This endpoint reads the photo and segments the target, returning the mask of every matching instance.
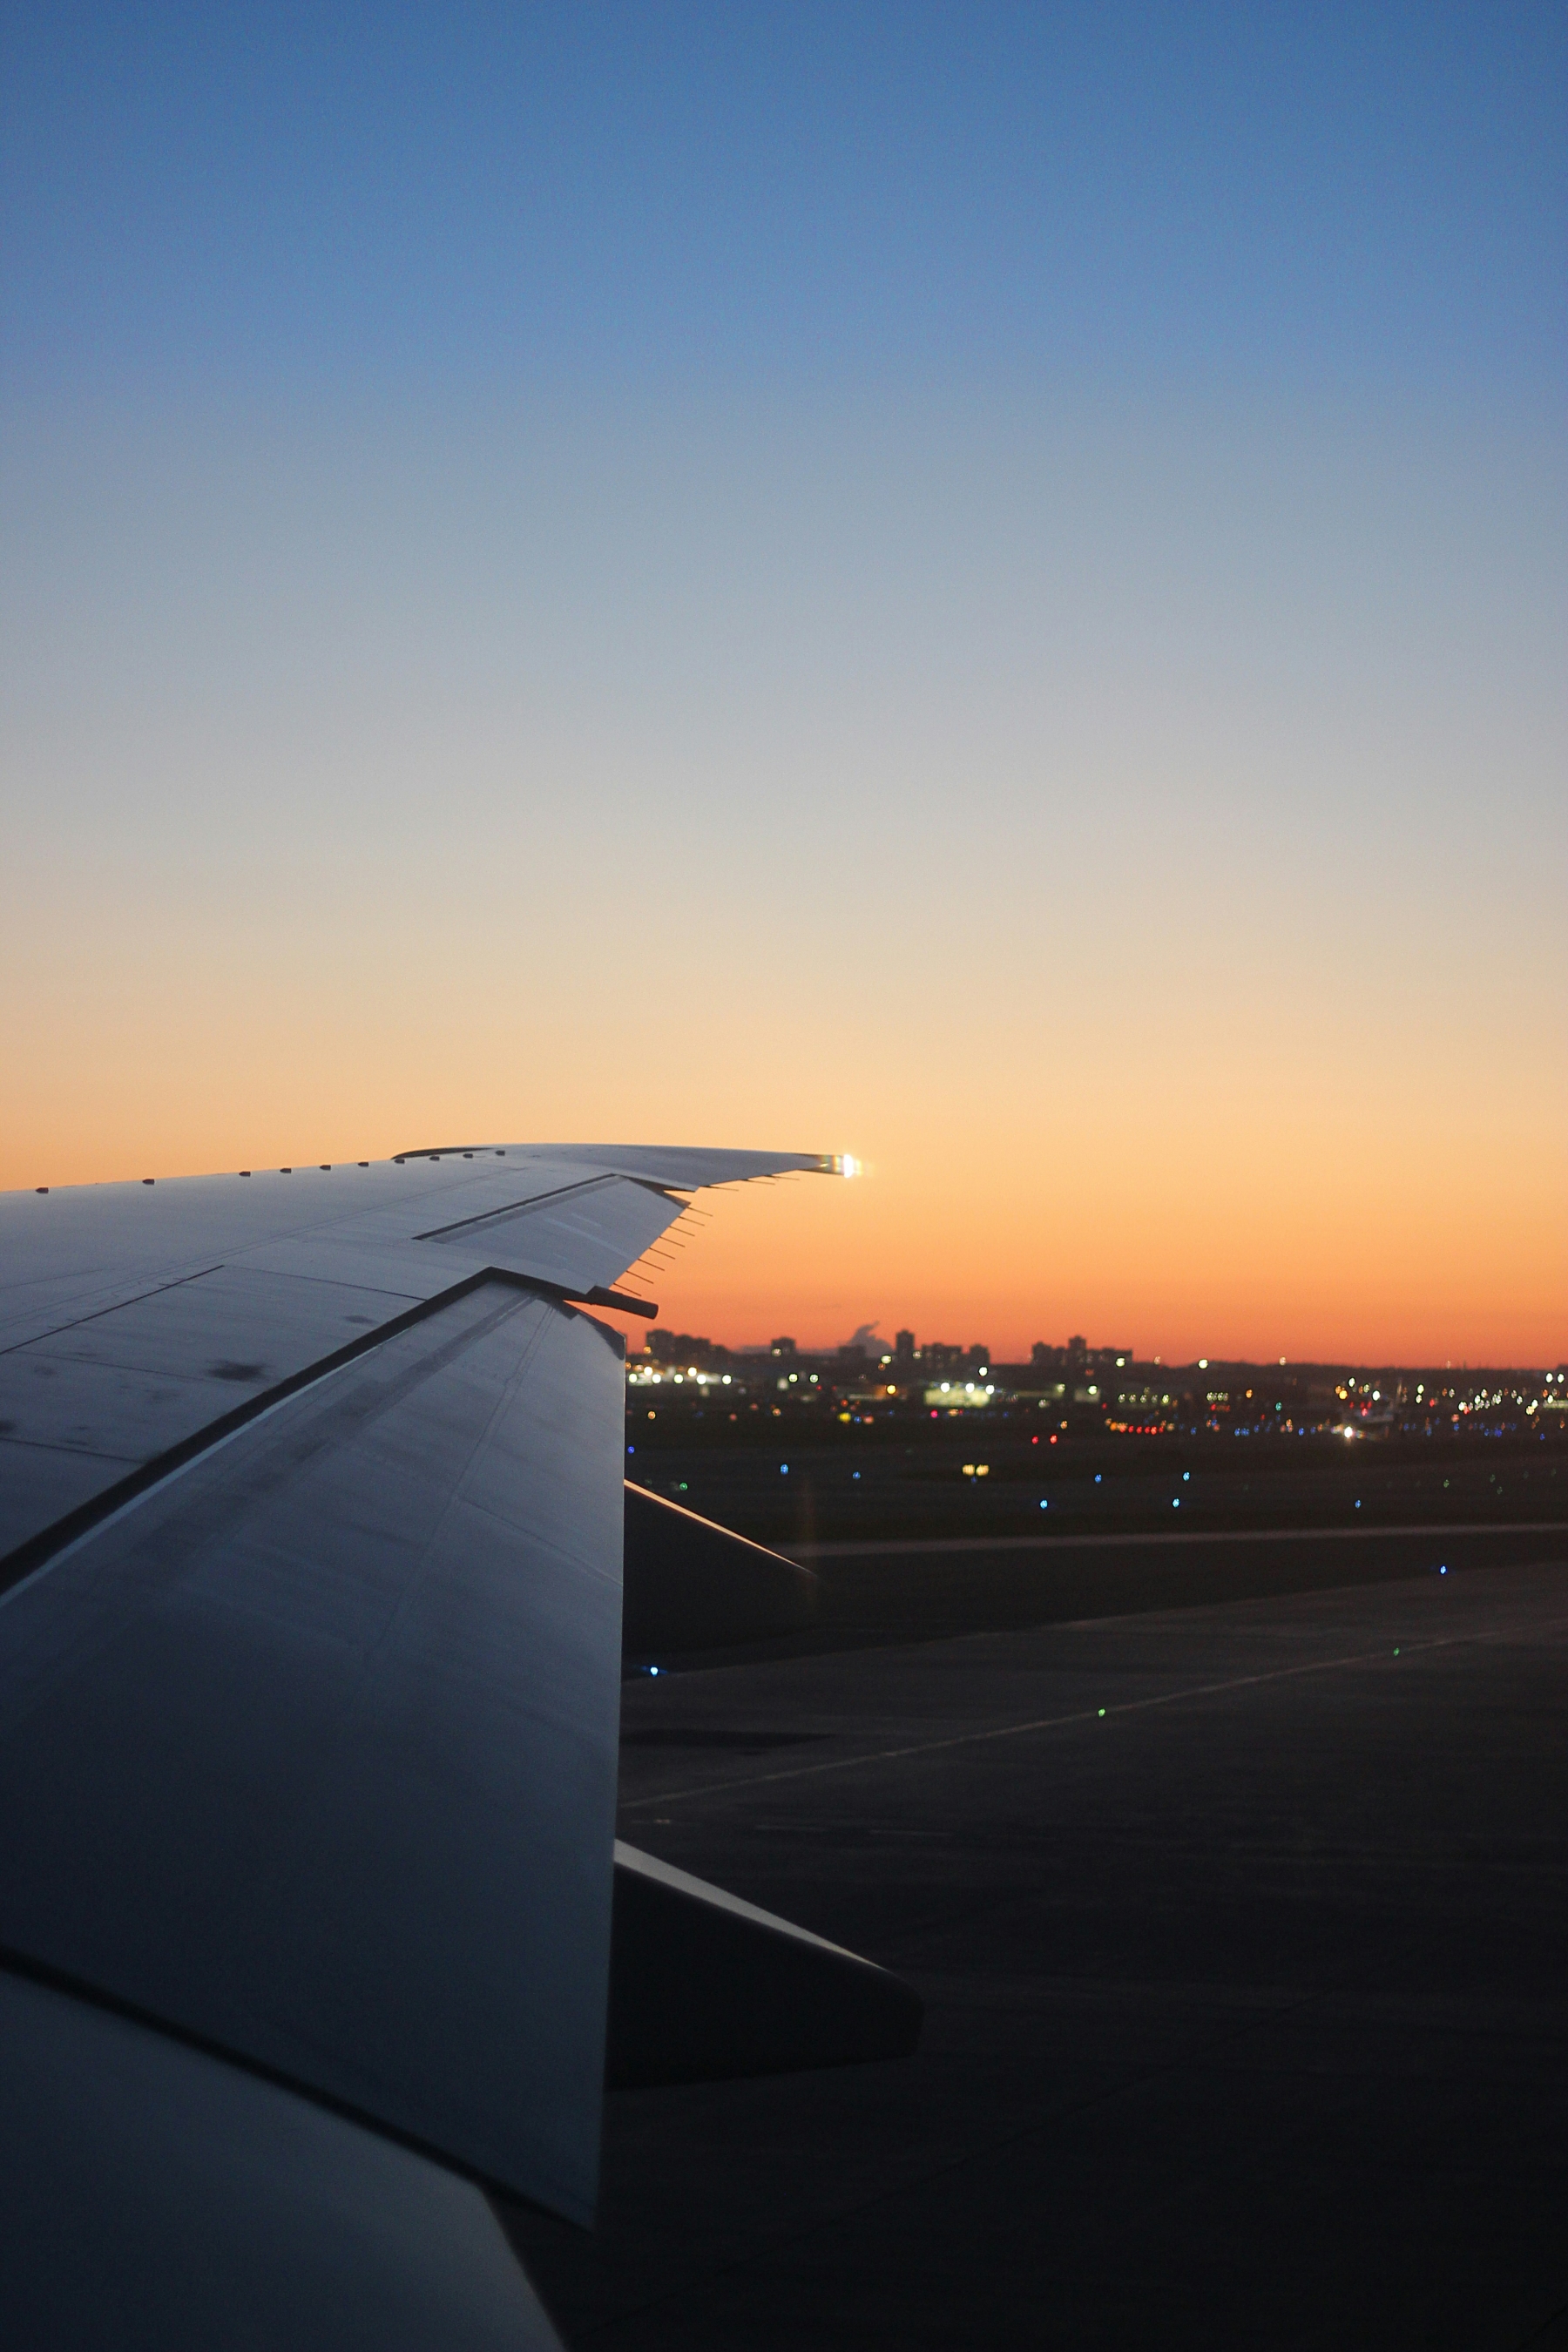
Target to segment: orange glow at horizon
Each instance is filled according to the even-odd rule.
[[[1078,1171],[993,1150],[983,1169],[928,1150],[905,1161],[873,1153],[873,1171],[851,1182],[806,1174],[699,1194],[693,1218],[659,1245],[672,1262],[643,1272],[636,1287],[658,1302],[659,1325],[744,1348],[788,1332],[805,1348],[832,1348],[868,1323],[891,1343],[900,1327],[925,1341],[984,1342],[999,1361],[1026,1360],[1035,1339],[1058,1344],[1073,1331],[1175,1364],[1210,1358],[1424,1364],[1555,1365],[1568,1356],[1568,1257],[1550,1213],[1550,1184],[1521,1182],[1500,1215],[1495,1171],[1473,1168],[1470,1186],[1358,1188],[1352,1210],[1263,1161],[1224,1187],[1205,1163],[1144,1182],[1136,1171]],[[489,1139],[473,1122],[413,1118],[367,1139],[363,1129],[275,1128],[269,1152],[248,1133],[243,1150],[97,1155],[48,1166],[51,1184],[325,1159],[379,1158],[424,1139]],[[626,1138],[676,1142],[735,1140],[709,1128],[693,1136],[661,1124]],[[738,1139],[813,1148],[821,1134],[768,1130]],[[652,1326],[627,1317],[620,1321],[633,1348]],[[556,1140],[595,1140],[595,1136],[553,1127]],[[495,1135],[526,1141],[510,1125]]]
[[[349,413],[20,420],[3,750],[10,790],[0,898],[0,1183],[16,1187],[385,1155],[427,1140],[602,1140],[852,1151],[868,1173],[725,1192],[657,1293],[665,1324],[728,1343],[838,1344],[863,1323],[1020,1355],[1076,1332],[1149,1356],[1552,1366],[1568,1359],[1568,993],[1561,985],[1568,855],[1563,785],[1561,463],[1555,427],[1478,435],[1466,415],[1183,399],[1152,410],[981,397],[771,409],[744,400],[456,412],[434,440],[417,415],[383,416],[366,441]]]

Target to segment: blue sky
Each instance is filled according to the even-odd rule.
[[[724,1337],[842,1336],[872,1315],[1010,1348],[1081,1328],[1163,1352],[1568,1356],[1565,711],[1568,505],[1563,422],[1567,15],[1552,8],[648,6],[11,10],[1,59],[5,336],[0,343],[0,747],[8,820],[0,887],[4,1182],[377,1153],[437,1132],[604,1135],[855,1150],[879,1171],[848,1212],[833,1187],[692,1256],[674,1319]]]
[[[12,9],[5,47],[6,372],[26,384],[195,378],[602,381],[979,379],[1045,370],[1429,384],[1431,376],[1542,394],[1559,382],[1563,348],[1564,12],[1551,5],[580,5]]]

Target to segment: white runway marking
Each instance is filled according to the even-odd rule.
[[[1082,1723],[1089,1723],[1289,1679],[1368,1664],[1390,1662],[1396,1649],[1386,1642],[1377,1647],[1331,1658],[1178,1689],[1163,1694],[931,1740],[674,1790],[627,1801],[619,1810],[628,1812],[708,1795],[929,1756],[962,1748],[1015,1738]],[[1510,1631],[1459,1633],[1397,1644],[1401,1657],[1450,1647],[1521,1637]],[[1530,1629],[1531,1637],[1568,1631],[1568,1618]]]

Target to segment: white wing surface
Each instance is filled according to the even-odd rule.
[[[582,1146],[464,1148],[384,1161],[0,1195],[0,1583],[24,1572],[192,1445],[205,1444],[287,1387],[478,1279],[511,1276],[547,1295],[584,1297],[607,1289],[684,1211],[687,1192],[700,1186],[837,1165],[816,1155]]]
[[[0,2074],[5,2160],[36,2204],[89,2200],[117,2199],[130,2220],[100,2234],[110,2298],[172,2229],[169,2179],[210,2178],[189,2205],[186,2246],[245,2297],[246,2239],[216,2182],[242,2140],[279,2264],[312,2281],[254,2341],[341,2342],[331,2314],[392,2205],[405,2241],[375,2291],[418,2321],[375,2340],[531,2345],[553,2340],[529,2293],[497,2286],[490,2217],[456,2173],[584,2221],[595,2198],[610,1944],[622,1601],[623,1347],[618,1336],[572,1303],[605,1294],[706,1183],[833,1166],[816,1155],[489,1145],[410,1155],[376,1166],[270,1171],[0,1197],[0,2035],[21,2032],[33,2054]],[[50,2260],[50,2233],[10,2234],[0,2297],[25,2309]],[[343,2242],[329,2261],[297,2165],[331,2171]]]

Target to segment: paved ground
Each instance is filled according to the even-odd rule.
[[[942,1536],[1046,1534],[1057,1538],[1182,1529],[1363,1528],[1372,1526],[1562,1521],[1568,1506],[1568,1442],[1557,1435],[1406,1438],[1350,1444],[1329,1434],[1272,1439],[1205,1433],[1145,1440],[1106,1433],[1042,1443],[1033,1410],[987,1411],[966,1421],[897,1419],[842,1425],[809,1409],[765,1426],[743,1413],[737,1424],[662,1406],[653,1425],[628,1412],[626,1472],[636,1482],[757,1539],[795,1552],[804,1545],[858,1538],[900,1541]]]
[[[678,1674],[626,1685],[621,1835],[900,1969],[930,2004],[922,2051],[911,2062],[763,2081],[616,2095],[609,2100],[602,2224],[591,2238],[537,2216],[513,2216],[514,2235],[569,2344],[615,2347],[1336,2346],[1507,2347],[1568,2344],[1568,1558],[1357,1588]]]

